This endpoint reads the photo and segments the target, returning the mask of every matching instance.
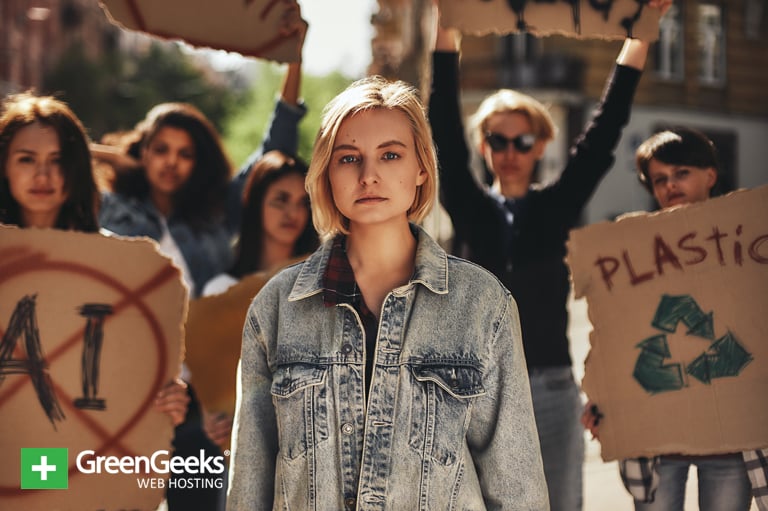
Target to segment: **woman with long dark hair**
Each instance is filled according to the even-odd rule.
[[[245,183],[242,201],[241,229],[235,248],[235,261],[228,272],[217,276],[205,285],[203,296],[222,292],[242,278],[252,273],[277,269],[297,257],[308,254],[317,248],[318,240],[311,222],[309,199],[304,184],[307,168],[305,163],[280,151],[269,151],[255,164]]]
[[[94,180],[86,132],[80,121],[66,104],[50,96],[35,96],[29,92],[6,97],[0,122],[0,223],[29,227],[54,228],[87,232],[98,232],[97,212],[99,197]]]

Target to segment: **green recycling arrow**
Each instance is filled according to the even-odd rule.
[[[664,365],[664,359],[671,356],[666,336],[662,334],[651,337],[636,345],[641,348],[641,352],[636,362],[633,374],[635,378],[645,390],[652,394],[660,392],[681,389],[684,385],[683,372],[680,364],[676,363]]]
[[[682,389],[686,384],[683,373],[689,374],[705,384],[711,384],[712,380],[717,378],[738,376],[741,372],[753,359],[752,355],[739,343],[733,333],[728,330],[727,334],[711,343],[707,350],[685,367],[678,363],[665,364],[664,360],[671,357],[666,334],[660,334],[647,338],[636,345],[641,351],[634,367],[633,376],[644,389],[651,394]],[[704,313],[695,300],[689,295],[674,296],[664,294],[661,299],[651,323],[653,327],[672,334],[681,320],[688,328],[687,334],[714,341],[714,329],[713,312]]]
[[[712,312],[705,314],[693,298],[689,295],[673,296],[664,294],[662,297],[652,322],[652,326],[664,331],[672,333],[676,331],[677,324],[681,321],[689,328],[687,335],[695,335],[712,340],[714,339],[713,316]]]
[[[708,385],[712,379],[738,375],[741,371],[753,358],[737,341],[731,332],[727,334],[713,343],[708,351],[700,355],[687,367],[686,372]]]

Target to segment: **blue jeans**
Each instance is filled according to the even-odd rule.
[[[545,476],[548,487],[551,511],[578,511],[582,509],[582,471],[585,449],[583,428],[580,423],[582,405],[579,388],[575,381],[570,366],[535,368],[530,369],[529,376],[535,417],[541,449]]]
[[[748,511],[751,503],[751,487],[742,456],[739,454],[726,457],[705,457],[685,459],[670,458],[662,456],[657,466],[659,477],[659,486],[655,494],[654,502],[648,503],[635,502],[635,511],[682,511],[684,507],[686,483],[690,464],[697,466],[699,501],[699,511]]]

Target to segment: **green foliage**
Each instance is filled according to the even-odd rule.
[[[323,110],[326,104],[349,85],[353,81],[337,71],[324,76],[304,76],[302,91],[305,102],[308,106],[308,112],[300,126],[299,154],[307,161],[309,161],[317,132],[320,125]]]
[[[256,77],[251,87],[223,125],[223,141],[227,151],[233,163],[238,167],[260,145],[267,128],[282,81],[283,73],[279,66],[263,63],[258,66]]]
[[[52,93],[66,101],[81,119],[95,140],[107,132],[131,129],[155,104],[170,101],[180,101],[195,104],[219,129],[242,93],[230,90],[223,84],[212,81],[176,43],[153,43],[147,52],[136,56],[112,51],[97,61],[89,60],[80,45],[74,45],[67,50],[57,64],[45,75],[44,93]]]
[[[238,80],[232,77],[204,73],[188,54],[183,52],[177,43],[153,43],[147,52],[135,56],[114,51],[95,61],[87,59],[81,46],[73,45],[46,75],[43,93],[53,94],[67,102],[80,118],[95,141],[106,133],[131,129],[156,104],[169,101],[182,101],[194,104],[209,118],[222,135],[222,140],[233,163],[239,166],[260,145],[280,91],[286,70],[284,65],[259,60],[256,72],[257,78],[245,92],[233,86]],[[299,127],[299,157],[309,161],[324,106],[352,81],[337,71],[325,76],[302,76],[301,96],[309,110]]]
[[[285,66],[272,63],[261,62],[258,68],[257,77],[247,95],[225,123],[223,135],[225,146],[233,162],[240,164],[258,147],[262,140],[279,94],[285,72]],[[323,108],[331,99],[349,85],[351,80],[337,72],[324,76],[302,76],[301,96],[308,109],[307,114],[299,125],[299,140],[298,155],[307,162],[311,156],[315,136],[319,127]]]

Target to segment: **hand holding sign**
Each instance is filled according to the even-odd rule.
[[[182,331],[186,308],[186,289],[180,281],[179,271],[146,240],[127,240],[67,231],[0,227],[0,332],[3,338],[0,359],[2,368],[17,368],[0,376],[0,437],[4,438],[2,451],[5,462],[0,470],[0,497],[10,509],[40,510],[59,509],[155,509],[162,498],[163,490],[138,489],[135,476],[113,473],[83,474],[74,467],[79,452],[92,450],[97,456],[150,456],[156,451],[170,449],[173,432],[171,421],[152,406],[160,388],[179,374]],[[61,469],[68,474],[68,492],[25,492],[20,490],[20,448],[68,448],[68,463]]]
[[[263,58],[284,62],[300,62],[301,40],[305,33],[292,25],[292,19],[299,8],[294,0],[220,0],[213,2],[206,0],[195,1],[185,0],[100,0],[100,4],[112,22],[127,29],[136,30],[166,39],[181,39],[194,46],[237,52],[245,56]]]
[[[672,453],[714,454],[747,450],[768,445],[768,409],[763,405],[768,388],[768,345],[763,341],[768,322],[765,314],[768,280],[768,186],[657,213],[629,216],[612,223],[604,222],[571,231],[568,257],[576,298],[586,296],[593,328],[582,388],[599,405],[606,418],[599,423],[603,460]]]

